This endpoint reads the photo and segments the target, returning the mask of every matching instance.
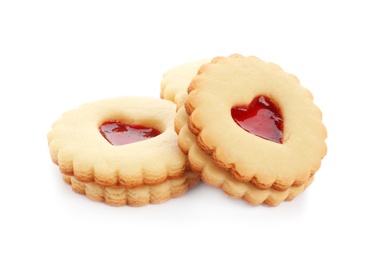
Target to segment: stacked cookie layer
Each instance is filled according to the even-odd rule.
[[[313,97],[309,91],[301,86],[297,78],[285,72],[277,65],[264,62],[257,58],[233,55],[227,58],[221,57],[215,58],[211,62],[199,61],[179,66],[164,74],[161,86],[161,97],[177,101],[177,114],[175,120],[175,128],[179,136],[179,147],[187,155],[191,168],[200,173],[203,181],[222,190],[231,197],[241,198],[251,204],[277,205],[284,200],[291,200],[303,191],[313,180],[314,173],[319,169],[321,161],[327,150],[325,143],[326,130],[321,121],[321,112],[312,101]],[[270,129],[270,126],[263,128],[265,121],[277,116],[273,114],[263,115],[272,112],[267,109],[273,106],[265,100],[272,100],[281,111],[282,119],[274,119],[272,125],[279,123],[283,125],[281,143],[274,142],[259,133],[260,129]],[[232,113],[234,108],[249,109],[257,97],[261,97],[265,107],[243,121],[252,126],[251,130],[237,123]]]

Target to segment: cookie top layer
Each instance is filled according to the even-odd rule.
[[[128,97],[110,98],[82,105],[76,109],[64,113],[61,118],[54,123],[51,130],[48,134],[48,142],[51,157],[53,162],[58,165],[62,173],[73,176],[78,180],[84,182],[94,182],[105,187],[120,185],[130,189],[143,185],[151,185],[164,182],[168,178],[177,177],[183,174],[186,164],[186,158],[177,145],[177,136],[174,130],[175,104],[170,101],[150,98]],[[154,138],[125,145],[117,146],[111,144],[101,135],[99,128],[102,124],[109,121],[118,121],[126,124],[146,126],[157,130],[162,133]]]
[[[250,182],[260,189],[267,189],[272,187],[278,190],[285,190],[292,186],[300,186],[308,180],[320,167],[321,159],[325,156],[327,149],[325,142],[327,135],[326,130],[322,122],[322,114],[318,107],[312,102],[313,96],[307,89],[301,86],[299,80],[294,76],[283,71],[278,65],[265,62],[255,57],[246,57],[238,55],[214,58],[210,64],[203,65],[190,84],[188,99],[185,105],[189,118],[189,126],[191,131],[197,135],[197,141],[202,150],[212,155],[212,160],[220,167],[230,172],[237,179],[244,182]],[[280,109],[283,120],[283,135],[281,144],[267,140],[244,130],[232,119],[231,110],[237,106],[248,106],[257,96],[264,96],[274,101],[275,105]]]

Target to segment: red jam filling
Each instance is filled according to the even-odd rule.
[[[161,133],[158,130],[140,125],[130,125],[122,123],[118,121],[109,121],[102,124],[99,128],[99,130],[103,137],[111,144],[115,146],[118,146],[137,142],[149,139],[157,136]]]
[[[256,96],[249,105],[243,106],[235,106],[231,109],[231,113],[232,117],[237,124],[246,131],[262,138],[281,144],[283,140],[283,120],[282,115],[280,110],[272,101],[272,100],[265,96]]]

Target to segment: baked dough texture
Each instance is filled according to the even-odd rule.
[[[214,164],[228,172],[236,179],[244,183],[250,183],[259,189],[266,190],[271,188],[280,191],[285,191],[291,187],[299,187],[308,182],[321,165],[321,160],[327,152],[325,141],[327,133],[322,121],[322,114],[320,110],[313,102],[313,97],[310,91],[300,85],[299,80],[294,76],[285,72],[276,64],[265,62],[255,57],[246,57],[239,55],[230,55],[232,56],[214,58],[211,63],[201,66],[197,74],[191,82],[188,90],[189,94],[185,107],[189,116],[188,125],[192,133],[197,136],[196,141],[201,149],[210,155]],[[235,123],[231,115],[232,106],[247,105],[258,95],[263,95],[273,99],[281,111],[284,121],[283,143],[279,144],[256,136],[245,131]]]
[[[182,176],[166,180],[162,183],[154,185],[144,185],[139,187],[128,189],[122,186],[106,187],[101,186],[93,182],[87,183],[78,181],[74,176],[64,175],[63,176],[64,181],[72,186],[72,190],[79,194],[83,194],[94,201],[103,202],[112,206],[122,206],[126,205],[131,206],[143,206],[149,204],[159,204],[168,201],[169,199],[178,197],[186,193],[191,188],[197,185],[200,181],[200,177],[197,173],[190,171],[186,171]]]
[[[169,99],[177,103],[177,114],[175,118],[175,129],[179,136],[178,141],[180,149],[187,154],[191,169],[201,173],[201,179],[206,183],[212,186],[221,188],[230,197],[243,199],[248,203],[254,205],[264,204],[270,206],[277,206],[283,201],[290,201],[306,189],[314,181],[314,173],[319,167],[321,159],[325,156],[327,149],[324,142],[327,135],[326,130],[321,122],[321,111],[312,103],[313,97],[309,91],[301,86],[298,79],[294,75],[284,72],[278,65],[264,62],[255,57],[244,57],[240,55],[232,55],[228,58],[217,57],[210,62],[203,60],[180,65],[165,73],[161,85],[161,98],[165,97],[166,86],[172,84],[174,91],[170,92]],[[314,151],[285,163],[287,177],[276,175],[274,181],[270,181],[269,170],[279,168],[280,163],[278,158],[274,160],[274,155],[284,152],[289,154],[289,150],[294,148],[279,148],[282,144],[273,143],[250,134],[241,129],[230,117],[230,109],[235,105],[248,105],[253,97],[262,95],[270,97],[277,102],[280,109],[284,110],[284,146],[289,138],[301,138],[305,144],[305,138],[312,139],[306,148],[301,145],[301,149],[310,149],[315,144]],[[259,173],[253,169],[249,170],[254,176],[243,172],[239,173],[232,168],[239,159],[234,157],[231,148],[224,152],[233,161],[228,165],[222,161],[221,153],[201,139],[204,135],[202,125],[206,126],[213,123],[209,120],[217,120],[218,128],[206,134],[217,141],[226,143],[231,146],[234,139],[250,138],[255,139],[255,146],[264,149],[266,153],[259,158],[257,154],[245,162],[253,165],[255,160],[260,163],[265,170]],[[294,102],[296,98],[304,98],[297,103],[282,109],[281,105],[289,102],[279,102],[287,93],[275,93],[273,88],[278,88],[281,81],[286,91],[294,95],[289,100]],[[292,116],[287,118],[285,113],[304,111],[303,115],[296,121]],[[251,140],[247,145],[239,144],[232,149],[239,149],[247,154]],[[199,108],[198,113],[196,105],[200,102],[207,103],[204,109]],[[294,171],[302,167],[307,174],[300,175]],[[314,122],[300,121],[304,116],[308,117]],[[313,154],[316,156],[313,160],[304,158]],[[287,121],[296,125],[287,128]],[[186,103],[188,95],[190,91],[190,101]],[[196,116],[202,120],[198,122],[194,120]],[[300,128],[300,123],[309,124]],[[260,178],[259,175],[263,176],[267,173],[267,178]],[[263,148],[264,143],[268,144],[268,148]],[[289,167],[296,164],[303,164],[300,166]],[[248,80],[254,75],[257,79]],[[300,131],[296,137],[295,130]],[[220,131],[223,135],[217,136]],[[239,92],[238,95],[231,92]],[[305,108],[299,108],[302,104]],[[308,131],[305,135],[302,131]],[[191,114],[189,118],[187,111]]]
[[[313,97],[310,91],[302,86],[296,76],[285,72],[276,64],[265,62],[253,56],[246,57],[237,54],[226,57],[217,57],[211,60],[205,59],[180,65],[164,73],[160,86],[160,99],[140,97],[121,97],[101,100],[84,104],[63,114],[53,125],[48,135],[48,144],[52,161],[59,167],[65,182],[71,185],[73,191],[85,195],[93,200],[104,202],[113,206],[138,206],[161,203],[184,194],[202,180],[209,185],[220,188],[231,197],[245,200],[249,204],[275,206],[284,201],[292,200],[302,192],[313,182],[314,176],[327,152],[326,142],[327,133],[322,121],[322,112],[313,102]],[[235,107],[247,107],[255,98],[265,96],[278,107],[283,123],[281,143],[270,141],[248,132],[241,128],[232,117],[231,111]],[[105,122],[117,121],[130,125],[137,125],[158,130],[161,134],[146,140],[124,145],[113,145],[102,136],[99,129]]]
[[[177,108],[183,106],[187,98],[187,89],[193,77],[197,72],[202,65],[211,62],[211,59],[201,59],[203,60],[194,61],[176,66],[163,74],[163,77],[161,81],[160,88],[160,97],[167,100],[173,101],[177,106]]]
[[[243,199],[243,200],[252,205],[264,204],[268,206],[278,206],[281,202],[291,200],[300,194],[307,187],[312,183],[314,176],[311,177],[300,186],[296,187],[290,187],[283,191],[279,191],[272,188],[260,190],[251,183],[239,181],[225,170],[217,166],[212,160],[210,155],[204,152],[197,144],[195,135],[189,130],[187,122],[188,116],[183,106],[178,111],[175,122],[175,128],[179,134],[179,138],[178,140],[180,149],[187,154],[190,166],[193,170],[201,173],[201,179],[206,183],[214,187],[218,187],[222,189],[224,193],[233,198]]]
[[[148,189],[150,195],[148,201],[152,203],[156,202],[165,201],[169,194],[174,197],[182,193],[184,189],[177,189],[175,193],[173,185],[168,192],[169,184],[188,187],[194,186],[195,174],[186,172],[187,158],[177,145],[177,135],[174,130],[175,104],[166,100],[138,97],[117,97],[119,98],[106,99],[81,105],[76,109],[66,112],[53,125],[51,130],[48,134],[48,143],[52,161],[59,166],[66,182],[71,183],[74,190],[82,192],[84,189],[88,197],[104,200],[110,204],[144,205],[148,196],[140,194],[140,199],[131,199],[137,195],[129,195],[125,198],[123,193],[133,194],[137,191],[144,193]],[[129,124],[143,125],[159,130],[161,134],[153,138],[143,141],[120,146],[115,146],[109,143],[99,132],[99,126],[108,121],[118,121]],[[122,199],[118,203],[110,194],[114,194],[114,190],[123,191]],[[157,196],[155,191],[163,188],[165,195]],[[94,195],[94,190],[99,192]]]

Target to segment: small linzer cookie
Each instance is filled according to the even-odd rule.
[[[175,67],[164,73],[160,86],[160,97],[164,99],[172,101],[177,104],[178,109],[183,105],[187,98],[187,89],[193,77],[199,69],[201,65],[211,62],[211,59],[201,59],[203,60],[194,61],[179,65]]]
[[[255,57],[246,57],[239,55],[233,55],[228,57],[218,57],[213,59],[211,63],[203,65],[191,82],[188,91],[189,95],[185,107],[189,116],[188,125],[191,132],[197,136],[196,141],[201,150],[210,155],[214,164],[228,173],[236,180],[244,184],[253,184],[257,189],[264,190],[272,189],[282,192],[292,188],[306,186],[310,183],[315,172],[320,168],[321,162],[327,151],[325,141],[327,133],[322,121],[322,115],[320,110],[313,102],[313,97],[309,90],[301,86],[299,80],[294,76],[283,71],[278,65],[265,62]]]
[[[111,205],[125,205],[140,206],[149,203],[159,203],[182,194],[190,187],[194,186],[199,180],[198,174],[186,170],[187,159],[177,145],[177,135],[174,130],[175,104],[170,101],[150,98],[126,97],[119,97],[85,104],[76,109],[64,113],[61,118],[54,123],[51,130],[48,134],[48,143],[52,161],[59,166],[66,182],[71,184],[74,191],[85,194],[89,197],[96,200],[102,200]]]

